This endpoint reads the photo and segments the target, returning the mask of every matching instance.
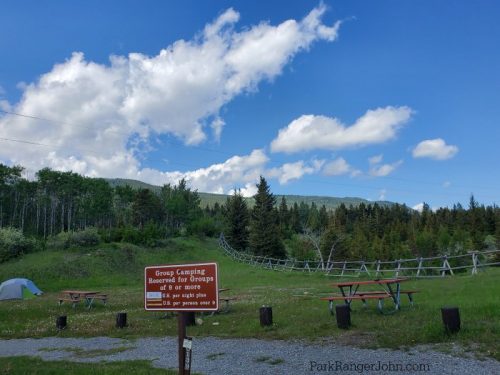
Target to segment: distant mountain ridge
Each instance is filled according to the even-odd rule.
[[[314,202],[319,209],[323,204],[328,209],[335,209],[341,205],[342,203],[347,206],[351,205],[356,206],[362,203],[367,204],[374,204],[376,203],[383,206],[390,206],[395,203],[388,201],[370,201],[362,198],[354,197],[344,197],[314,196],[292,195],[280,195],[274,194],[277,199],[277,203],[278,205],[284,196],[289,207],[295,203],[299,204],[303,202],[309,205]],[[152,185],[141,181],[130,179],[115,178],[113,179],[105,179],[112,187],[128,185],[134,189],[149,189],[159,194],[161,188],[160,186]],[[212,207],[216,203],[224,205],[229,195],[221,194],[198,192],[201,201],[199,206],[204,207],[208,206]],[[244,198],[250,207],[253,206],[253,198]]]

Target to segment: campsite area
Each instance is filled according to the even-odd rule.
[[[352,315],[352,327],[348,330],[339,329],[321,297],[332,293],[331,284],[339,280],[320,273],[288,272],[273,271],[235,262],[224,254],[215,240],[180,237],[169,240],[166,246],[152,249],[124,243],[101,244],[92,248],[73,248],[68,251],[52,250],[27,255],[0,265],[0,276],[2,280],[21,275],[34,281],[44,294],[33,299],[1,301],[0,306],[0,338],[5,339],[53,337],[106,337],[136,339],[148,337],[176,336],[177,320],[165,313],[144,311],[144,266],[154,264],[185,263],[195,261],[216,261],[219,265],[220,286],[230,288],[230,294],[237,297],[227,314],[199,316],[198,326],[188,327],[188,334],[196,339],[203,337],[236,338],[253,338],[269,340],[301,340],[318,344],[410,350],[415,346],[428,345],[434,350],[461,356],[500,359],[498,307],[500,303],[500,293],[498,282],[500,268],[488,268],[476,275],[463,274],[451,277],[409,281],[405,287],[418,289],[414,307],[410,308],[404,299],[402,311],[391,315],[380,315],[372,302],[366,310],[354,302]],[[68,288],[100,290],[110,296],[107,304],[96,303],[90,310],[81,305],[57,304],[60,291]],[[442,306],[459,306],[462,322],[462,330],[453,336],[444,332],[440,311]],[[258,311],[262,305],[273,306],[274,324],[269,327],[259,326]],[[118,312],[128,312],[128,327],[121,329],[115,327],[115,317]],[[57,330],[55,322],[59,315],[67,315],[68,324],[65,330]],[[15,361],[9,364],[13,369],[18,366]],[[52,365],[58,368],[66,363]]]

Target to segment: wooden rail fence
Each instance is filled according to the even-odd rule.
[[[219,245],[229,257],[240,262],[269,269],[283,271],[322,272],[329,276],[350,277],[358,277],[363,274],[373,277],[402,276],[422,278],[427,277],[442,277],[460,272],[470,272],[474,275],[484,268],[491,266],[500,266],[500,250],[470,251],[461,255],[446,255],[431,257],[420,257],[408,259],[401,259],[390,261],[383,261],[379,260],[373,261],[348,261],[350,260],[331,262],[309,261],[301,261],[294,259],[278,259],[262,256],[257,256],[233,249],[227,242],[222,232],[219,238]]]

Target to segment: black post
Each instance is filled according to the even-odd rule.
[[[262,306],[260,309],[260,325],[263,326],[269,326],[273,324],[272,311],[272,307]]]
[[[194,326],[196,325],[195,312],[184,312],[185,322],[186,326]]]
[[[338,328],[344,329],[348,329],[349,328],[351,324],[350,313],[350,308],[348,304],[345,304],[341,305],[336,305],[335,309],[336,311],[336,316],[337,324]]]
[[[66,328],[67,324],[67,316],[58,316],[56,320],[56,328],[60,330]]]
[[[116,327],[119,328],[123,328],[127,326],[127,314],[125,313],[118,313],[116,316]]]
[[[185,375],[185,349],[183,346],[184,340],[186,336],[186,324],[185,313],[179,310],[178,315],[178,359],[179,371],[179,375]]]
[[[441,309],[442,317],[445,329],[447,333],[455,333],[459,331],[461,327],[459,311],[458,307],[445,307]]]

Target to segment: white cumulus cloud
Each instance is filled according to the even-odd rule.
[[[387,164],[380,164],[372,165],[369,171],[369,175],[376,177],[382,177],[387,176],[396,170],[403,162],[404,161],[400,160],[398,161],[393,163]]]
[[[338,158],[325,164],[322,171],[324,175],[331,176],[335,176],[342,175],[355,172],[354,170],[348,163],[344,158],[340,157]]]
[[[459,150],[457,146],[453,145],[447,145],[445,141],[440,138],[436,138],[438,139],[425,140],[421,142],[414,148],[412,153],[414,158],[429,158],[437,160],[445,160],[454,157]]]
[[[177,40],[154,56],[131,52],[128,56],[111,56],[108,64],[100,64],[87,60],[82,52],[75,52],[67,60],[56,65],[36,81],[22,86],[23,94],[17,103],[0,102],[0,109],[41,118],[37,120],[32,118],[6,114],[0,116],[0,138],[37,142],[46,146],[15,142],[1,141],[0,160],[20,164],[32,170],[48,167],[63,170],[70,170],[90,176],[138,178],[150,182],[163,183],[179,176],[178,172],[163,172],[143,167],[137,155],[137,149],[147,150],[150,136],[160,134],[169,134],[179,138],[189,145],[195,145],[207,139],[207,132],[211,129],[216,140],[220,139],[225,123],[220,116],[221,108],[240,94],[256,90],[260,82],[276,78],[296,54],[307,49],[317,40],[332,41],[336,39],[340,23],[329,26],[322,23],[321,18],[326,8],[321,4],[301,20],[287,20],[275,26],[265,22],[237,31],[234,24],[239,20],[239,13],[229,8],[191,40]],[[195,171],[189,176],[199,189],[213,190],[213,186],[203,174],[210,176],[221,174],[231,180],[230,175],[239,175],[240,171],[230,172],[225,169],[238,164],[235,158],[220,164]],[[250,160],[260,156],[254,153]]]
[[[423,212],[424,204],[422,201],[421,203],[419,203],[412,207],[413,210],[415,210],[419,212]]]
[[[272,140],[271,147],[272,152],[282,152],[291,153],[316,149],[339,149],[381,143],[395,138],[398,130],[409,121],[413,112],[409,107],[393,107],[389,106],[368,111],[353,124],[349,126],[344,125],[340,120],[324,116],[304,115],[294,120],[286,127],[280,130],[276,139]]]
[[[292,163],[286,163],[281,166],[277,168],[272,168],[266,172],[266,176],[272,178],[277,178],[280,184],[285,184],[289,181],[299,179],[307,174],[311,174],[317,172],[321,168],[322,162],[318,161],[313,161],[312,165],[307,165],[303,160]]]
[[[368,161],[370,165],[374,165],[379,164],[382,160],[384,155],[380,154],[369,158]]]

